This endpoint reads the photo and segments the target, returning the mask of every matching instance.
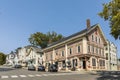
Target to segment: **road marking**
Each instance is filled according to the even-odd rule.
[[[12,74],[11,78],[17,78],[19,76],[13,75]]]
[[[54,76],[54,74],[53,74],[49,74],[47,75]]]
[[[18,75],[21,77],[26,77],[26,75]]]
[[[41,77],[41,75],[37,74],[35,76]]]
[[[31,75],[33,74],[21,75],[9,75],[11,76],[4,75],[0,77],[0,79],[5,79],[6,77],[6,79],[10,77],[13,78],[18,78],[22,77],[20,78],[31,77],[40,77],[49,76],[53,76],[66,75],[78,74],[80,73],[52,73],[54,74],[51,73],[49,74],[37,74]]]
[[[42,76],[48,76],[48,74],[42,74]]]
[[[33,75],[27,75],[30,77],[36,77]]]
[[[1,76],[2,80],[4,78],[8,78],[8,76]]]

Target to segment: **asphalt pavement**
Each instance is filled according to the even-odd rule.
[[[47,72],[33,71],[29,71],[26,69],[17,69],[9,67],[2,66],[1,68],[0,66],[0,80],[89,80],[87,79],[92,80],[120,80],[120,72],[118,71],[100,71],[96,72],[92,71],[93,72],[85,71],[80,71],[64,72],[65,71],[61,72]]]

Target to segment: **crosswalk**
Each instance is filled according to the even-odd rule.
[[[53,73],[49,74],[33,74],[21,75],[1,75],[0,78],[1,79],[14,78],[21,78],[32,77],[30,78],[35,77],[40,77],[53,76],[66,75],[79,74],[77,73],[61,73],[53,74],[55,73],[51,74]]]

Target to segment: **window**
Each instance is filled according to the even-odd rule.
[[[100,66],[105,66],[105,60],[99,60]]]
[[[104,56],[104,50],[102,50],[102,56]]]
[[[96,59],[92,58],[92,66],[96,66]]]
[[[92,41],[94,41],[94,36],[92,34]]]
[[[80,51],[80,46],[78,46],[78,54]]]
[[[64,56],[64,51],[62,51],[62,56]]]
[[[52,59],[52,53],[51,55],[51,61]]]
[[[88,52],[90,52],[90,44],[88,47]]]
[[[98,54],[98,48],[96,46],[96,54]]]
[[[96,38],[96,43],[97,41],[97,36]]]
[[[105,66],[105,60],[101,61],[103,62],[103,66]]]
[[[108,53],[106,53],[106,60],[108,60]]]
[[[70,50],[70,54],[72,54],[72,49],[70,47],[69,52]]]
[[[107,50],[108,50],[107,46],[106,49]]]
[[[92,46],[92,51],[94,54],[94,46]]]
[[[101,56],[101,49],[99,49],[99,53]]]
[[[57,51],[56,54],[57,55],[58,55]]]
[[[42,54],[40,54],[40,57],[42,57]]]
[[[99,60],[99,63],[101,67],[102,65],[102,60]]]
[[[100,42],[100,37],[99,39],[99,44]]]

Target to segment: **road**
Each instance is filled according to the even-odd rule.
[[[90,79],[88,80],[120,80],[120,77],[118,76],[116,77],[117,76],[113,77],[115,76],[111,77],[109,76],[111,75],[103,75],[90,73],[80,72],[43,72],[33,71],[29,71],[26,69],[21,69],[5,68],[0,68],[0,80],[86,80]],[[115,78],[115,77],[117,78],[115,79]]]

